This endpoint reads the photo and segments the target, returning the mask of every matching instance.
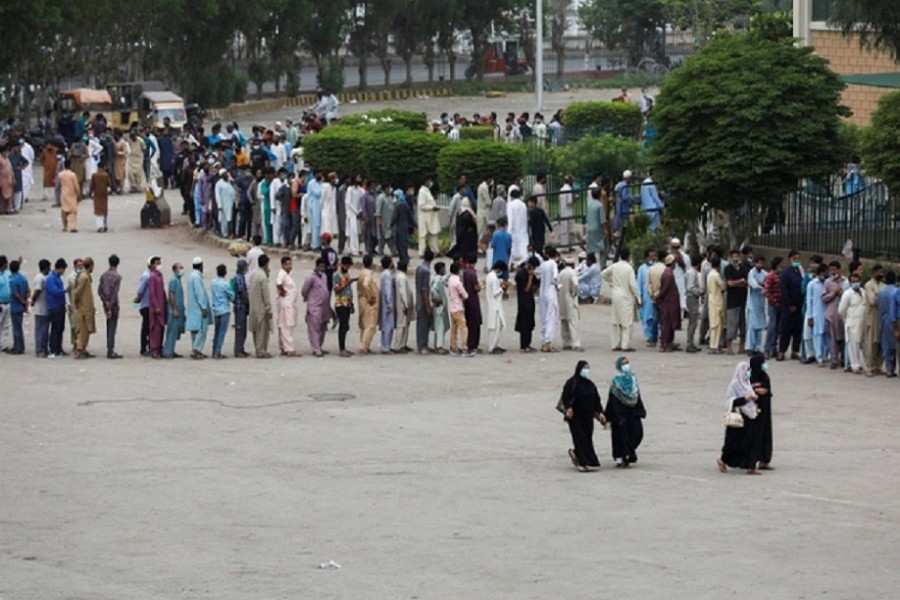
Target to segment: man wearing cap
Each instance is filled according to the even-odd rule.
[[[648,175],[643,182],[641,188],[641,209],[650,219],[649,231],[654,231],[659,227],[661,218],[661,211],[665,207],[659,195],[657,187],[652,178]]]
[[[205,343],[210,322],[210,306],[209,297],[203,279],[203,261],[201,257],[195,257],[192,262],[193,269],[189,277],[188,290],[188,303],[186,309],[186,329],[191,332],[192,344],[191,358],[196,359],[206,358],[202,351]]]
[[[669,253],[674,259],[673,273],[678,292],[680,309],[682,313],[686,312],[687,308],[685,277],[686,270],[690,264],[690,258],[682,249],[682,245],[680,239],[676,237],[671,239]]]
[[[636,200],[629,190],[632,174],[631,170],[624,170],[622,181],[616,184],[614,192],[615,200],[615,212],[613,224],[613,229],[616,234],[621,235],[621,231],[630,219],[631,207]]]
[[[682,349],[674,341],[675,330],[681,330],[681,310],[679,302],[679,292],[675,281],[674,270],[676,263],[675,254],[668,254],[664,260],[665,267],[660,280],[659,292],[656,298],[656,304],[659,317],[660,329],[659,340],[659,352],[670,352]]]

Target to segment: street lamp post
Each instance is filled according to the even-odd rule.
[[[535,81],[536,111],[539,112],[543,110],[543,14],[543,0],[536,0],[536,50],[535,73]]]

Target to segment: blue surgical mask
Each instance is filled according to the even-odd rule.
[[[177,277],[180,278],[185,274],[185,270],[184,269],[180,269],[177,273]]]
[[[851,288],[855,290],[859,290],[861,286],[860,285],[859,283],[852,283],[851,286]]]
[[[632,370],[632,369],[630,364],[626,364],[622,365],[621,369],[623,373],[630,374]]]
[[[769,367],[768,363],[764,363],[761,367],[764,372],[768,372],[769,371]]]
[[[581,369],[580,374],[583,378],[588,379],[590,378],[590,369],[588,368],[585,368]]]
[[[792,267],[795,268],[800,268],[801,264],[800,261],[793,261],[792,263]]]

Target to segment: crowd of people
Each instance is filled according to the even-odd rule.
[[[897,345],[900,334],[900,297],[896,272],[876,263],[864,283],[862,262],[849,261],[846,278],[840,261],[824,262],[821,256],[812,255],[805,270],[798,251],[791,250],[787,262],[779,255],[768,261],[747,246],[727,252],[717,245],[709,248],[706,257],[687,255],[678,238],[672,238],[668,249],[647,248],[637,273],[630,262],[630,250],[623,249],[619,260],[603,271],[603,279],[610,284],[613,309],[612,349],[630,351],[631,332],[637,312],[646,345],[667,353],[683,349],[674,339],[686,317],[685,351],[696,354],[704,344],[710,354],[762,353],[778,361],[790,359],[860,374],[897,377]]]

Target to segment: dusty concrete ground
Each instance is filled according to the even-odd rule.
[[[138,196],[113,197],[110,233],[92,233],[90,203],[83,204],[81,234],[62,234],[50,204],[32,200],[21,216],[0,218],[0,254],[23,255],[30,278],[39,259],[93,255],[101,268],[112,251],[122,256],[124,306],[117,349],[127,357],[119,362],[0,356],[4,384],[0,404],[0,599],[9,600],[466,598],[637,598],[894,599],[900,579],[899,443],[896,380],[862,378],[787,362],[772,364],[776,470],[759,477],[717,473],[714,462],[722,442],[723,394],[736,360],[704,355],[660,354],[641,347],[631,356],[648,411],[639,463],[627,472],[610,468],[608,432],[597,430],[594,438],[604,469],[579,475],[568,462],[569,434],[553,406],[578,357],[588,358],[600,389],[607,387],[615,357],[609,348],[609,307],[582,306],[585,354],[479,356],[473,359],[409,356],[337,358],[335,332],[328,333],[326,358],[154,362],[137,356],[139,317],[128,303],[148,255],[160,254],[166,266],[201,254],[208,265],[235,263],[224,251],[200,244],[182,225],[155,232],[138,229]],[[509,301],[504,346],[515,350],[514,301]],[[101,355],[105,331],[102,321],[90,346]],[[331,559],[343,566],[335,572],[317,569]],[[312,268],[308,259],[296,267],[298,278]],[[303,319],[296,335],[306,354]],[[34,349],[29,318],[27,348]]]

